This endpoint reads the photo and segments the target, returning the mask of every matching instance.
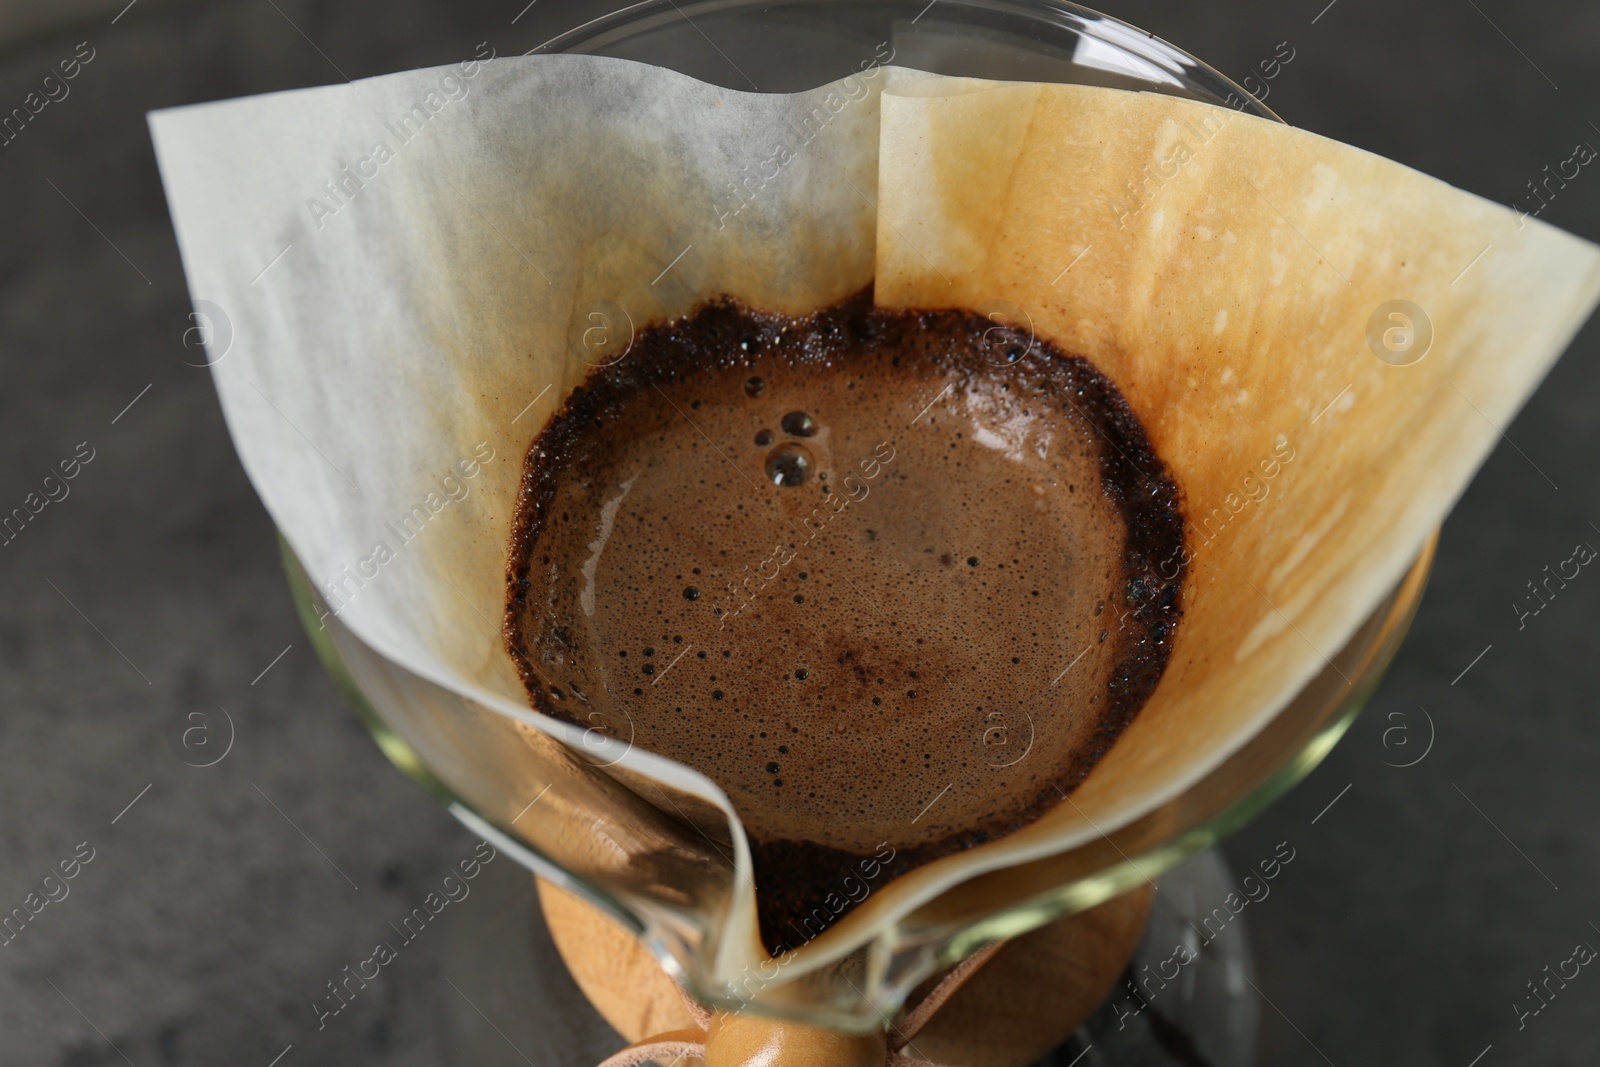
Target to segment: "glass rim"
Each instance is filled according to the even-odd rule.
[[[1013,17],[1037,25],[1042,24],[1099,41],[1118,51],[1127,51],[1130,36],[1108,34],[1104,27],[1115,26],[1132,37],[1150,40],[1175,57],[1181,57],[1186,89],[1209,102],[1231,106],[1229,98],[1236,97],[1244,112],[1281,123],[1286,121],[1240,84],[1181,47],[1118,18],[1068,0],[936,0],[922,5],[921,0],[872,0],[877,6],[916,9],[918,18],[936,3],[944,7]],[[690,15],[765,12],[784,7],[846,6],[846,0],[649,0],[641,1],[582,23],[523,53],[527,55],[574,53],[591,54],[593,50],[679,17],[692,23]],[[1151,82],[1151,91],[1170,91],[1171,84]]]

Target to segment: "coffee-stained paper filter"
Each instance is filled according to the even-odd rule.
[[[1078,791],[1038,823],[956,863],[914,871],[897,890],[922,899],[963,878],[1100,837],[1183,792],[1240,747],[1319,673],[1407,568],[1600,297],[1600,248],[1557,229],[1373,154],[1294,128],[1185,99],[1087,86],[925,79],[890,86],[883,92],[876,301],[890,307],[958,306],[989,309],[1099,366],[1123,391],[1186,495],[1187,591],[1172,657],[1156,693]],[[1525,476],[1544,485],[1547,476],[1530,462]]]

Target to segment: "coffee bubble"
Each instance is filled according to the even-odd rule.
[[[791,411],[783,416],[780,424],[785,433],[799,437],[808,438],[814,436],[817,432],[819,427],[813,416],[803,411]]]
[[[812,473],[813,459],[808,449],[803,445],[792,442],[785,442],[772,449],[765,460],[764,469],[768,479],[776,485],[786,487],[796,487],[805,483]]]

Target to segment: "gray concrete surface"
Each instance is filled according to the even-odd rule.
[[[0,908],[9,911],[76,850],[94,856],[0,955],[0,1065],[184,1065],[441,1064],[453,997],[487,996],[470,964],[424,936],[322,1031],[309,1004],[475,845],[472,837],[385,762],[316,663],[295,621],[278,566],[273,531],[235,460],[206,373],[185,365],[186,297],[142,116],[147,109],[458,60],[483,40],[519,52],[605,8],[578,0],[514,2],[313,4],[298,0],[139,4],[108,0],[74,23],[0,45],[0,110],[9,110],[85,40],[95,56],[0,158],[0,510],[10,510],[85,441],[94,457],[0,556]],[[1594,715],[1600,580],[1586,574],[1520,633],[1510,605],[1527,582],[1585,538],[1600,545],[1600,332],[1591,324],[1529,405],[1447,524],[1434,580],[1411,637],[1371,706],[1323,768],[1226,845],[1242,866],[1291,841],[1298,858],[1250,915],[1262,1001],[1264,1064],[1387,1063],[1444,1067],[1590,1064],[1600,1010],[1600,978],[1584,972],[1520,1029],[1511,1003],[1585,939],[1600,947],[1600,727]],[[1573,0],[1348,0],[1284,3],[1124,0],[1112,10],[1242,77],[1286,40],[1297,58],[1274,79],[1269,103],[1293,123],[1364,146],[1503,202],[1583,140],[1600,147],[1600,8]],[[538,1067],[605,1051],[605,1031],[555,976],[511,1032],[568,1027],[582,1043],[545,1045]],[[224,708],[237,730],[233,749],[215,767],[191,768],[171,752],[177,715]],[[1544,217],[1600,239],[1600,175],[1585,168]],[[486,892],[455,906],[466,916],[503,902]]]

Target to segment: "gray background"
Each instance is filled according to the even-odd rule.
[[[142,115],[149,109],[464,59],[485,39],[503,54],[522,51],[608,8],[578,0],[527,0],[316,4],[299,0],[147,1],[89,0],[55,6],[0,4],[0,110],[8,111],[85,38],[97,57],[0,157],[0,511],[9,511],[85,439],[96,459],[0,556],[0,912],[7,912],[83,840],[96,857],[0,956],[0,1064],[270,1064],[326,1064],[437,1064],[457,1034],[442,1022],[470,998],[541,1067],[600,1055],[610,1039],[557,975],[536,976],[545,998],[519,1004],[431,929],[321,1033],[308,1003],[473,850],[474,839],[385,762],[314,659],[286,595],[272,529],[235,459],[206,372],[185,365],[186,295]],[[1537,394],[1447,523],[1434,579],[1412,634],[1373,703],[1324,766],[1225,847],[1237,866],[1251,865],[1287,839],[1298,852],[1269,899],[1247,910],[1258,959],[1265,1064],[1592,1063],[1600,977],[1584,973],[1519,1032],[1512,999],[1583,939],[1600,946],[1599,732],[1592,718],[1600,580],[1586,572],[1521,633],[1510,603],[1600,524],[1600,334],[1591,324]],[[1110,11],[1200,55],[1238,79],[1285,40],[1297,51],[1267,101],[1293,123],[1372,149],[1504,203],[1582,140],[1600,146],[1600,8],[1573,0],[1349,0],[1282,3],[1125,0]],[[175,713],[224,707],[237,728],[235,749],[210,769],[186,767],[169,749]],[[452,918],[515,930],[526,896],[501,862]],[[1590,239],[1600,238],[1600,175],[1591,164],[1544,216]]]

